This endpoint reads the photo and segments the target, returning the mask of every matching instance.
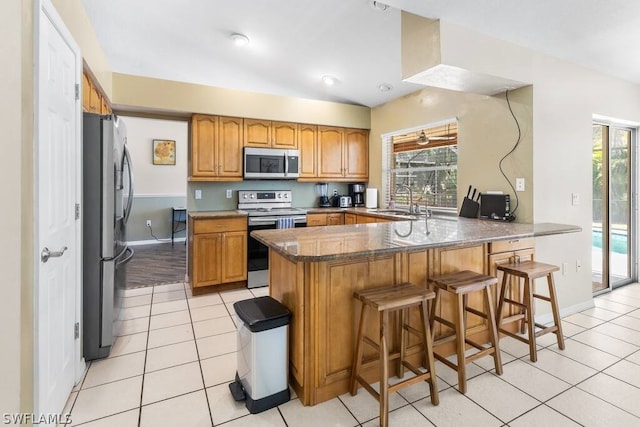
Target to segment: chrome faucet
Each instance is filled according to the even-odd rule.
[[[413,202],[413,192],[411,188],[407,185],[401,184],[400,185],[396,186],[401,188],[399,189],[407,189],[409,193],[409,199],[410,197],[409,204],[409,213],[415,213],[415,210]],[[395,194],[399,193],[397,188],[396,188],[396,190]],[[417,208],[417,204],[415,207]]]

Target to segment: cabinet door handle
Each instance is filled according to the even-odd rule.
[[[508,243],[510,244],[517,243],[521,240],[517,239],[514,239],[516,240],[509,240]]]

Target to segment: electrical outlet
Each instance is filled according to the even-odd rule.
[[[524,192],[525,190],[525,178],[516,178],[516,191],[520,192]]]
[[[195,199],[197,200],[202,199],[202,191],[198,189],[196,189],[195,192]]]
[[[338,194],[338,193],[337,189],[333,189],[333,196],[337,196]]]
[[[226,198],[228,199],[232,198],[232,191],[231,189],[227,189],[226,192]]]
[[[572,205],[576,206],[580,204],[580,198],[578,193],[572,193]]]
[[[146,225],[147,227],[151,227],[151,220],[149,219],[146,220]]]

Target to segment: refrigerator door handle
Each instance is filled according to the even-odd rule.
[[[101,300],[100,302],[101,308],[100,312],[101,316],[100,324],[101,326],[100,347],[108,347],[114,344],[113,328],[114,314],[115,278],[115,269],[116,261],[113,259],[102,261],[102,279]]]
[[[124,225],[128,222],[131,212],[134,194],[134,180],[132,168],[132,164],[130,154],[128,149],[125,144],[124,149],[124,154],[126,161],[129,180],[129,192],[128,196],[127,203],[124,214]]]

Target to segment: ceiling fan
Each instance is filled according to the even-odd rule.
[[[423,129],[418,135],[417,140],[417,144],[420,145],[427,145],[430,141],[434,141],[445,140],[445,141],[452,140],[456,138],[455,136],[427,136],[424,131]]]

